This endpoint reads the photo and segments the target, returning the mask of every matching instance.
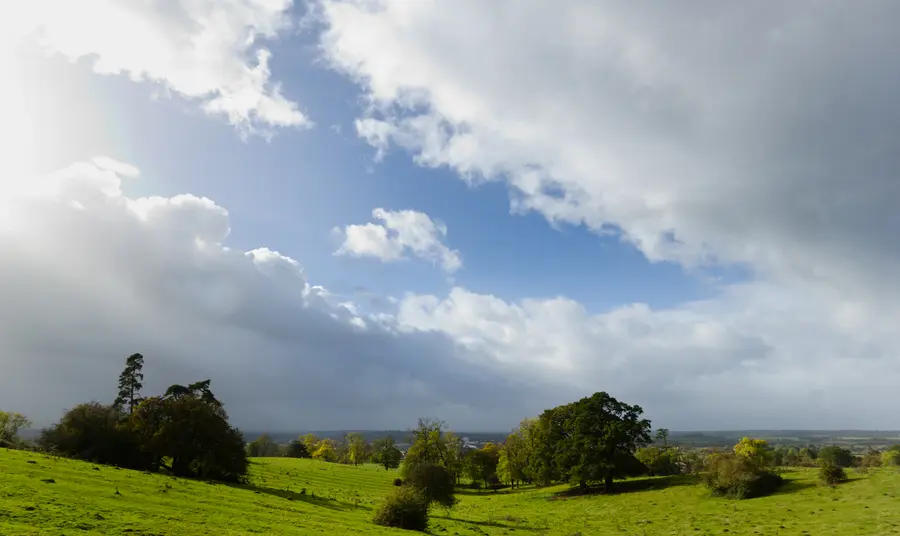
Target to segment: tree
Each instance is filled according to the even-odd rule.
[[[444,433],[446,425],[443,421],[419,418],[417,427],[410,431],[413,435],[413,441],[404,460],[403,469],[404,476],[411,466],[423,463],[436,464],[447,468],[450,462],[446,439]]]
[[[105,464],[114,465],[136,469],[144,469],[147,464],[141,453],[140,445],[127,427],[121,426],[122,416],[119,408],[94,402],[80,404],[65,412],[58,423],[42,431],[38,444],[43,450],[54,451],[65,456]]]
[[[314,452],[316,447],[319,442],[318,437],[314,434],[308,432],[299,439],[305,444],[307,448],[310,453]]]
[[[164,398],[172,398],[193,397],[213,406],[221,407],[222,403],[214,396],[210,389],[211,380],[207,379],[187,385],[187,387],[177,384],[170,386],[165,393]]]
[[[623,404],[603,391],[578,401],[544,411],[540,418],[543,438],[555,467],[555,473],[566,480],[585,489],[589,483],[602,481],[607,492],[611,491],[614,478],[628,476],[639,465],[632,455],[636,449],[650,442],[650,421],[641,418],[643,411],[640,406]]]
[[[431,463],[420,463],[410,467],[405,484],[419,490],[425,498],[428,504],[436,503],[448,508],[452,507],[456,502],[454,495],[455,480],[454,476],[446,467]]]
[[[821,484],[832,487],[848,480],[843,466],[837,465],[834,461],[833,457],[822,457],[820,451],[819,462],[820,467],[818,477]]]
[[[399,467],[402,456],[401,452],[397,447],[393,437],[389,436],[384,438],[376,440],[373,445],[372,461],[381,465],[387,470]]]
[[[842,468],[850,467],[853,463],[853,455],[850,450],[834,445],[822,447],[818,454],[818,459],[821,468],[823,463],[827,465],[831,465]]]
[[[326,438],[321,440],[316,444],[312,454],[312,458],[322,461],[329,462],[333,462],[337,461],[337,452],[335,446],[334,441]]]
[[[16,445],[16,440],[18,431],[31,425],[30,421],[24,416],[18,413],[4,412],[0,410],[0,447],[4,447],[8,448]]]
[[[666,449],[665,447],[650,446],[636,449],[635,456],[647,469],[650,475],[657,476],[665,476],[678,474],[681,472],[678,464],[679,460],[679,454],[677,449]]]
[[[514,489],[518,483],[526,480],[527,476],[526,472],[527,468],[527,456],[526,439],[520,429],[516,429],[508,435],[502,448],[501,447],[497,468],[497,476],[503,482],[508,482]]]
[[[208,381],[205,389],[195,389],[162,397],[150,397],[140,404],[129,419],[129,426],[140,440],[141,449],[152,458],[151,464],[156,467],[165,467],[164,461],[171,460],[171,465],[167,467],[174,475],[235,482],[243,481],[247,475],[248,463],[243,437],[238,430],[230,426],[224,407],[208,392]]]
[[[655,437],[657,441],[663,443],[663,448],[666,449],[668,448],[667,440],[669,436],[669,430],[665,428],[661,428],[656,431]]]
[[[141,401],[140,392],[144,376],[142,370],[144,359],[140,353],[135,353],[127,358],[125,368],[120,375],[118,383],[118,395],[114,402],[114,406],[118,408],[123,408],[127,403],[129,415],[133,413],[134,409]]]
[[[476,482],[480,481],[486,487],[491,485],[497,481],[497,469],[500,459],[500,455],[501,449],[495,444],[488,442],[483,447],[472,452],[470,456],[468,467],[468,472],[471,479]]]
[[[310,458],[311,454],[303,441],[299,440],[292,440],[285,449],[284,455],[285,457],[298,458]]]
[[[349,462],[356,466],[367,461],[368,462],[370,447],[361,434],[353,432],[346,434],[345,441],[347,448],[348,458]]]
[[[773,452],[766,440],[743,437],[734,447],[734,452],[753,463],[760,468],[772,466],[774,458]]]
[[[259,438],[248,444],[247,449],[248,456],[253,457],[274,457],[279,455],[279,445],[267,434],[262,434]]]
[[[446,446],[447,457],[446,460],[446,466],[454,475],[458,484],[466,462],[466,452],[464,440],[453,432],[449,431],[444,434],[444,439]]]

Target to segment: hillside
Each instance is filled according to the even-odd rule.
[[[373,466],[352,467],[307,460],[281,459],[254,459],[251,486],[239,487],[185,480],[15,451],[0,450],[0,535],[220,535],[405,534],[371,524],[371,508],[390,487],[395,474]],[[832,490],[816,487],[814,471],[788,472],[790,481],[782,492],[770,497],[737,502],[710,498],[704,489],[687,478],[634,480],[623,484],[627,491],[613,496],[557,497],[562,487],[506,493],[461,492],[461,505],[448,512],[439,508],[433,513],[431,533],[454,535],[499,535],[527,533],[570,536],[574,534],[670,535],[683,534],[879,535],[900,533],[900,510],[896,507],[900,491],[900,473],[887,469],[865,476],[854,475],[851,481]]]

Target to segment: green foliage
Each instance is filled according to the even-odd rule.
[[[80,404],[65,412],[58,424],[43,430],[38,443],[43,450],[55,452],[63,456],[105,464],[134,468],[144,468],[147,460],[142,454],[137,439],[127,426],[122,426],[121,413],[117,407],[94,402]]]
[[[428,527],[428,503],[421,491],[413,487],[404,485],[396,488],[388,494],[375,510],[373,522],[378,525],[418,531],[425,531]]]
[[[635,452],[635,456],[647,469],[648,474],[655,476],[664,476],[680,474],[678,450],[673,448],[665,448],[654,446],[638,448]]]
[[[894,450],[888,450],[881,453],[881,465],[885,467],[892,466],[896,466],[900,465],[900,451]]]
[[[498,482],[497,477],[497,470],[500,459],[501,450],[499,446],[489,442],[479,449],[475,450],[470,453],[466,467],[468,475],[474,482],[480,482],[486,487],[490,486]]]
[[[410,431],[413,435],[413,441],[404,459],[403,472],[405,476],[410,468],[419,464],[437,464],[452,470],[452,461],[444,432],[446,425],[443,421],[419,418],[416,428]]]
[[[404,485],[412,487],[420,491],[428,504],[436,503],[448,508],[456,505],[456,499],[454,495],[455,477],[446,467],[431,463],[420,463],[409,467]]]
[[[172,460],[169,468],[174,475],[235,482],[242,481],[247,473],[248,465],[243,438],[240,432],[230,426],[224,408],[201,393],[193,393],[164,397],[150,397],[140,404],[128,421],[128,425],[138,439],[142,452],[149,456],[151,467],[161,467],[165,459]]]
[[[870,469],[880,467],[882,463],[881,453],[877,451],[871,450],[859,458],[857,470],[860,472],[865,473],[869,471]]]
[[[746,499],[772,494],[783,482],[782,477],[760,464],[758,457],[732,453],[718,453],[708,456],[706,470],[703,476],[703,480],[714,496],[720,496],[732,499]]]
[[[321,440],[315,444],[311,455],[313,459],[328,462],[336,462],[338,457],[335,442],[326,438]]]
[[[12,448],[18,446],[17,434],[20,429],[30,426],[30,421],[24,416],[18,413],[0,411],[0,447],[7,448]]]
[[[274,457],[280,455],[280,446],[267,434],[262,434],[260,437],[247,445],[247,455],[250,457]]]
[[[384,467],[385,471],[399,467],[402,457],[402,453],[397,447],[393,437],[389,436],[384,438],[376,440],[373,444],[371,461]]]
[[[133,413],[135,407],[141,402],[140,391],[142,387],[142,381],[144,377],[142,370],[144,359],[140,353],[135,353],[127,358],[125,368],[120,375],[118,383],[118,395],[114,402],[114,407],[121,409],[127,404],[129,414]]]
[[[744,458],[758,467],[763,468],[772,466],[774,461],[774,454],[766,440],[744,437],[733,448],[735,454]]]
[[[310,458],[311,454],[304,442],[298,439],[299,440],[294,440],[289,443],[284,452],[284,457],[297,458]]]
[[[501,482],[509,483],[513,487],[521,482],[530,480],[528,472],[528,466],[529,458],[531,453],[529,447],[524,426],[520,426],[512,431],[507,437],[502,447],[497,467],[497,475]]]
[[[603,482],[606,490],[611,492],[613,479],[633,475],[640,465],[634,458],[633,454],[636,449],[650,442],[650,424],[648,420],[640,418],[643,412],[642,407],[623,404],[603,391],[578,401],[544,411],[539,419],[539,450],[536,455],[540,480],[563,480],[584,487],[593,482]]]
[[[837,464],[831,459],[820,456],[819,460],[820,466],[818,477],[821,484],[828,486],[834,486],[848,480],[845,472],[843,466]]]
[[[347,451],[347,456],[348,462],[354,465],[365,463],[369,460],[371,448],[369,444],[364,439],[360,433],[348,433],[345,439],[345,443]]]
[[[843,468],[850,467],[853,463],[853,456],[850,450],[836,445],[823,447],[818,454],[818,460],[821,468],[822,464],[831,465]]]

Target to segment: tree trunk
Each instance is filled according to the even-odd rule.
[[[613,476],[611,472],[608,472],[605,476],[604,485],[604,489],[605,493],[611,493],[613,489]]]

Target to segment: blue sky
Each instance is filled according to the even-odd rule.
[[[509,4],[331,0],[261,4],[239,0],[228,11],[214,2],[130,5],[91,2],[77,9],[55,0],[45,0],[30,13],[15,13],[2,58],[15,83],[0,98],[8,121],[1,202],[9,215],[2,230],[8,264],[0,279],[28,309],[6,309],[6,352],[19,374],[61,394],[42,401],[0,382],[0,404],[49,422],[60,408],[93,394],[138,345],[157,368],[151,389],[188,373],[213,377],[236,419],[274,428],[398,427],[428,413],[470,430],[506,428],[546,407],[601,389],[643,406],[654,421],[673,429],[900,427],[895,417],[871,410],[898,369],[894,277],[900,258],[896,245],[896,108],[889,98],[900,79],[865,66],[888,62],[895,38],[872,30],[894,9],[888,1],[857,8],[833,5],[811,13],[798,7],[691,6],[655,10],[579,0],[550,4]],[[40,374],[52,362],[96,374],[64,389]],[[346,380],[357,393],[343,404],[297,416],[292,407],[323,408]],[[715,12],[708,28],[685,37],[681,29],[707,8]],[[365,224],[398,225],[379,243]],[[459,255],[459,270],[435,261]],[[98,319],[96,325],[74,329],[85,318]],[[511,199],[531,208],[512,212]],[[20,134],[32,124],[33,144]],[[377,221],[375,208],[396,220]],[[53,185],[35,194],[27,185]]]

